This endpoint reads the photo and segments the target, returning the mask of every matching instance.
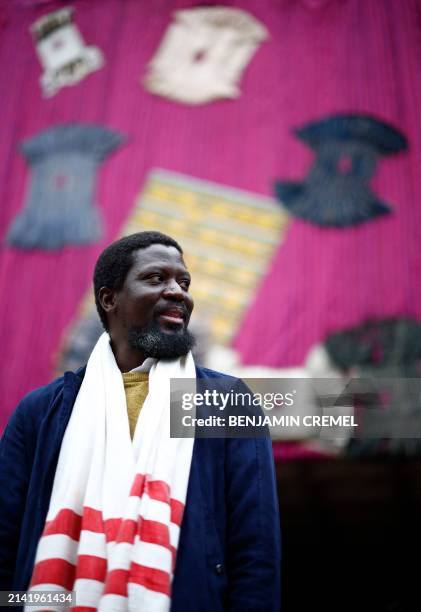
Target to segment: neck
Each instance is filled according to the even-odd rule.
[[[137,367],[142,364],[146,357],[142,352],[135,349],[127,345],[122,345],[115,342],[111,339],[111,345],[114,355],[117,364],[121,372],[127,372]]]

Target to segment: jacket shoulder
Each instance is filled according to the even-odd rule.
[[[21,400],[20,405],[25,404],[29,405],[40,402],[47,401],[51,399],[63,388],[64,382],[64,374],[51,382],[47,384],[37,388],[31,391]]]
[[[14,416],[32,420],[40,418],[44,415],[48,408],[54,404],[58,398],[62,397],[64,388],[69,386],[77,388],[80,386],[83,376],[83,368],[75,372],[68,372],[45,385],[30,391],[19,403],[14,413]]]
[[[199,378],[224,378],[230,380],[234,382],[238,380],[237,378],[227,374],[208,368],[201,366],[196,366],[196,373]]]
[[[62,392],[64,385],[64,375],[47,384],[35,389],[30,392],[21,400],[16,409],[15,413],[18,415],[24,416],[25,418],[36,417],[36,415],[41,415]]]

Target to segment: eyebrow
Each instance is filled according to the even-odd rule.
[[[152,272],[155,270],[163,271],[167,270],[171,267],[172,269],[172,264],[160,263],[150,263],[152,264],[147,264],[143,267],[144,268],[136,273],[138,274],[142,274],[150,272]],[[182,270],[181,268],[179,273],[184,275],[187,277],[191,278],[191,275],[187,268],[183,268]]]

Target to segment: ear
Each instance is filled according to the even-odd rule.
[[[115,310],[116,306],[116,291],[112,289],[105,287],[101,287],[99,291],[99,300],[102,307],[105,312],[110,313]]]

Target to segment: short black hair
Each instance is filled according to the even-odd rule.
[[[182,255],[183,252],[179,244],[171,237],[157,231],[143,231],[122,238],[114,242],[105,249],[100,255],[96,263],[93,277],[95,301],[97,310],[101,321],[106,331],[108,331],[108,325],[106,313],[101,305],[99,297],[99,292],[102,287],[106,287],[118,291],[122,289],[127,275],[133,263],[133,252],[146,248],[154,244],[160,244],[175,247]]]

